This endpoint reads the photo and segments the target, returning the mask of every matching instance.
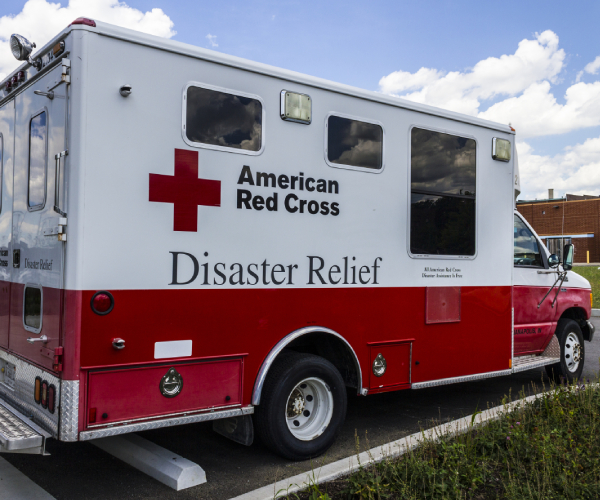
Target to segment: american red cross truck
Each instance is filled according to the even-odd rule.
[[[488,378],[548,364],[558,376],[577,377],[584,364],[584,340],[591,340],[589,283],[569,271],[568,250],[562,264],[545,250],[527,223],[514,213],[515,134],[508,126],[342,85],[80,17],[37,51],[26,38],[14,34],[10,48],[22,65],[0,83],[0,452],[43,453],[46,439],[85,441],[142,430],[212,420],[216,431],[248,446],[257,434],[270,449],[292,460],[321,455],[333,442],[345,419],[348,394],[366,395]]]

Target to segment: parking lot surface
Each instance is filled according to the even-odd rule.
[[[132,498],[191,499],[227,499],[308,470],[318,464],[332,462],[355,454],[358,447],[362,450],[383,444],[432,426],[432,420],[444,421],[461,417],[482,409],[500,404],[504,396],[512,395],[513,400],[523,389],[527,395],[543,390],[543,384],[549,384],[543,368],[509,376],[419,390],[388,393],[364,397],[349,397],[347,418],[338,440],[325,456],[311,462],[290,462],[274,455],[256,441],[250,448],[232,442],[213,432],[210,422],[144,432],[141,436],[200,465],[206,471],[207,483],[179,492],[173,490],[88,443],[61,443],[50,439],[47,446],[50,457],[5,454],[1,456],[56,499],[95,499],[102,500]],[[600,332],[592,342],[586,344],[585,377],[596,378],[600,368]],[[600,318],[592,318],[596,328],[600,331]]]

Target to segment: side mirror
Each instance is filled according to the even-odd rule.
[[[574,252],[574,248],[573,244],[568,244],[564,246],[563,257],[563,268],[566,272],[567,271],[571,270],[573,266]]]
[[[12,34],[10,38],[10,44],[11,50],[13,55],[17,60],[22,61],[28,60],[31,53],[33,49],[37,45],[31,43],[24,37],[20,35],[16,34]]]
[[[560,264],[560,260],[558,256],[555,254],[551,254],[548,258],[548,263],[550,268],[554,268],[558,266]]]

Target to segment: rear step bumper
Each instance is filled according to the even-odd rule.
[[[50,435],[4,401],[0,399],[0,453],[10,453],[39,454],[46,455],[45,448],[45,444],[46,440]]]

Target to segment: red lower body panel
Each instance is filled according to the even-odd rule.
[[[243,404],[249,404],[255,379],[262,362],[276,343],[290,333],[303,327],[316,325],[330,328],[344,337],[354,348],[363,369],[363,386],[368,387],[371,361],[368,343],[414,339],[412,350],[411,382],[416,382],[507,369],[511,355],[511,287],[461,287],[460,321],[451,323],[425,324],[425,288],[364,288],[201,290],[196,289],[154,290],[112,290],[115,302],[113,311],[103,317],[93,313],[89,305],[92,296],[97,290],[83,291],[81,298],[81,365],[82,369],[166,362],[154,359],[155,342],[193,340],[192,358],[226,357],[249,353],[244,362]],[[117,336],[126,341],[125,350],[115,350],[111,342]],[[112,397],[120,397],[118,388]]]
[[[511,286],[499,287],[460,287],[458,301],[448,302],[445,297],[429,303],[427,314],[435,319],[439,316],[446,322],[426,323],[426,288],[367,288],[225,289],[109,290],[114,297],[114,309],[107,315],[98,315],[91,310],[90,301],[96,290],[64,291],[64,331],[59,335],[59,290],[44,289],[43,332],[64,349],[62,378],[80,381],[80,431],[87,426],[237,404],[250,405],[255,379],[266,356],[281,339],[298,329],[309,326],[324,326],[343,336],[355,351],[362,369],[362,386],[376,392],[407,388],[412,383],[509,369],[511,354]],[[10,349],[40,366],[51,366],[51,360],[34,344],[26,344],[28,333],[22,329],[22,301],[13,294]],[[183,369],[184,390],[172,400],[161,395],[157,384],[171,366]],[[191,340],[192,349],[190,357],[156,358],[155,343]],[[372,376],[372,363],[379,352],[386,358],[388,372],[380,378]],[[125,349],[114,349],[112,341],[118,337],[125,340]],[[430,309],[437,303],[442,307],[452,306],[451,314]],[[96,408],[96,422],[89,422],[91,408]],[[31,345],[38,352],[26,351]]]

